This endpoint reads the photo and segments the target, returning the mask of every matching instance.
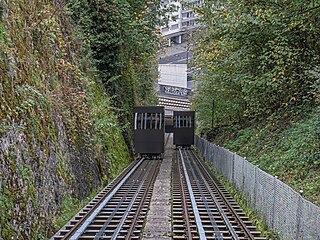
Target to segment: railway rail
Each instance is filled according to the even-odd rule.
[[[264,240],[260,233],[221,184],[211,175],[192,149],[186,149],[178,148],[173,156],[172,173],[171,199],[172,229],[172,239],[215,239],[220,240],[225,239],[240,240],[249,239]],[[162,160],[148,160],[143,158],[135,161],[127,168],[72,219],[50,239],[52,240],[69,239],[141,239],[149,208],[155,180],[159,171]],[[169,142],[169,134],[164,142],[166,146]]]
[[[154,183],[156,177],[160,167],[161,161],[149,160],[142,159],[133,163],[124,171],[110,184],[102,191],[86,206],[66,225],[51,238],[52,240],[65,239],[140,239],[144,222],[149,206]]]
[[[207,170],[202,162],[196,155],[193,150],[181,149],[177,149],[173,164],[172,178],[173,204],[172,208],[173,228],[173,239],[225,239],[240,240],[249,239],[264,240],[260,233],[229,194]]]

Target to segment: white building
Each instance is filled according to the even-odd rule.
[[[169,39],[169,46],[172,40],[177,43],[181,43],[183,36],[191,31],[200,25],[197,21],[199,17],[194,11],[190,9],[190,6],[196,6],[194,7],[201,6],[205,0],[162,0],[162,5],[166,5],[170,4],[176,6],[176,11],[168,14],[168,25],[161,28],[162,36],[163,36]]]
[[[187,88],[187,64],[159,64],[159,69],[158,67],[160,78],[158,84],[162,85],[166,85],[178,87],[183,88]]]

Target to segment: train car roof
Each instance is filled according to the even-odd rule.
[[[164,115],[164,107],[162,106],[135,106],[134,109],[134,113],[163,113]]]
[[[175,116],[193,116],[195,115],[195,111],[188,110],[185,110],[181,111],[174,111],[173,114]]]

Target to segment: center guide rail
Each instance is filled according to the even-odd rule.
[[[68,239],[78,239],[81,234],[83,233],[87,226],[88,226],[101,210],[114,195],[118,190],[135,171],[141,164],[145,159],[141,157],[141,159],[133,162],[125,169],[121,172],[119,176],[116,178],[98,194],[95,198],[91,200],[89,204],[87,205],[72,219],[53,236],[50,240],[54,240],[61,239],[65,240]]]
[[[172,175],[173,181],[173,239],[196,239],[203,240],[207,239],[224,240],[259,240],[265,240],[257,230],[243,213],[238,205],[211,175],[197,155],[192,150],[184,148],[178,148],[173,165],[176,173]]]

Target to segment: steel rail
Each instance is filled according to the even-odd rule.
[[[147,195],[150,189],[151,185],[152,184],[154,183],[157,175],[159,171],[159,167],[161,163],[158,159],[156,166],[155,171],[154,171],[152,176],[146,187],[146,191],[144,191],[142,198],[140,201],[139,206],[137,210],[137,213],[140,213],[142,209],[144,204],[145,204]],[[127,240],[131,239],[132,232],[134,231],[135,223],[136,223],[139,216],[140,215],[136,214],[129,229],[125,239]]]
[[[131,210],[134,204],[137,199],[138,195],[139,195],[142,188],[147,178],[147,175],[145,175],[141,181],[140,185],[139,186],[126,209],[125,213],[122,217],[117,227],[114,231],[114,232],[111,237],[111,239],[116,239],[123,225],[126,220],[130,210]],[[141,208],[140,210],[139,208],[136,215],[140,212]],[[136,222],[132,222],[132,225],[136,224],[134,223]],[[141,200],[140,203],[141,204],[143,200]],[[147,192],[147,191],[148,190],[144,191]]]
[[[178,176],[182,176],[180,178],[180,185],[182,197],[183,204],[183,208],[184,216],[186,223],[187,235],[187,239],[188,239],[192,240],[191,229],[189,219],[188,211],[188,207],[187,200],[185,195],[184,188],[183,184],[182,179],[185,179],[185,177],[181,172],[180,162],[178,158],[177,157],[178,169]]]
[[[216,206],[218,210],[218,211],[222,218],[228,229],[231,234],[232,238],[236,240],[239,240],[239,238],[228,218],[225,213],[215,196],[213,194],[211,190],[210,192],[210,187],[207,181],[204,177],[203,174],[197,164],[193,164],[193,166],[192,168],[190,161],[190,170],[191,168],[193,172],[195,167],[197,171],[198,172],[200,177],[201,177],[202,181],[205,185],[205,186]],[[223,239],[223,236],[221,236],[221,232],[220,235],[219,234],[218,239]],[[198,181],[197,184],[199,184]]]
[[[81,221],[82,225],[77,228],[77,230],[72,232],[69,236],[64,236],[63,240],[64,239],[67,239],[74,240],[78,239],[88,226],[98,214],[101,210],[107,203],[115,194],[118,190],[134,172],[140,165],[144,160],[144,158],[142,158],[130,171],[113,189],[104,199],[102,202],[93,209],[90,212],[88,216],[85,220]]]
[[[221,190],[214,179],[213,179],[211,175],[208,171],[204,166],[202,162],[199,158],[194,152],[192,149],[191,151],[198,163],[197,166],[201,166],[201,168],[213,184],[219,194],[223,200],[226,204],[228,208],[231,212],[233,216],[237,219],[237,221],[241,226],[242,229],[249,239],[254,240],[255,238],[248,229],[246,225],[238,215],[234,209],[226,198]]]
[[[101,227],[99,231],[94,238],[94,240],[98,240],[101,238],[105,231],[108,226],[114,217],[117,211],[132,190],[135,185],[135,184],[134,180],[130,185],[129,187],[124,194],[119,202],[118,202],[116,207],[114,208],[112,213],[104,223]],[[140,171],[137,177],[139,179],[144,172],[145,171]],[[139,188],[136,193],[137,195],[141,189],[142,184],[140,184]],[[146,175],[145,175],[143,181],[146,177]],[[136,198],[135,196],[134,201]]]
[[[204,203],[211,222],[213,224],[213,228],[216,234],[217,234],[216,237],[217,240],[223,240],[223,236],[214,218],[211,210],[208,204],[208,202],[199,183],[199,181],[195,181],[197,186],[198,190],[199,191]],[[225,218],[228,222],[228,220],[223,212],[223,211],[220,205],[212,194],[211,190],[210,192],[210,187],[208,187],[208,185],[206,181],[201,174],[201,173],[199,170],[198,173],[205,184],[207,189],[206,189],[210,194],[215,204],[216,205],[220,215],[222,216],[224,221],[225,221]],[[192,175],[194,179],[198,180],[199,178],[195,172],[193,167],[191,165],[189,157],[187,156],[188,161],[188,165]],[[231,227],[232,229],[230,230],[233,230],[232,225]],[[187,151],[185,149],[184,152],[186,152]],[[237,239],[239,238],[235,238],[233,239]],[[184,154],[187,155],[186,153]],[[228,228],[230,227],[229,225]]]
[[[69,239],[70,237],[89,216],[91,212],[93,212],[101,203],[106,197],[115,187],[120,181],[123,177],[127,175],[133,167],[137,164],[141,165],[141,162],[133,162],[119,174],[119,176],[109,183],[97,196],[98,196],[102,194],[104,195],[100,198],[98,200],[90,209],[89,211],[84,214],[85,215],[81,217],[81,219],[76,222],[66,234],[62,236],[57,235],[59,232],[64,231],[64,227],[59,230],[54,236],[49,239],[53,240],[57,238],[64,240]],[[145,160],[143,158],[139,160],[141,161]],[[91,202],[97,198],[96,196]],[[70,222],[74,220],[72,218],[72,220]],[[80,216],[75,216],[78,217]]]
[[[180,153],[183,170],[187,185],[193,210],[195,217],[195,219],[199,236],[200,240],[206,240],[206,237],[204,229],[202,223],[199,211],[194,195],[191,184],[184,161],[182,154],[181,149],[179,149],[179,153]]]

